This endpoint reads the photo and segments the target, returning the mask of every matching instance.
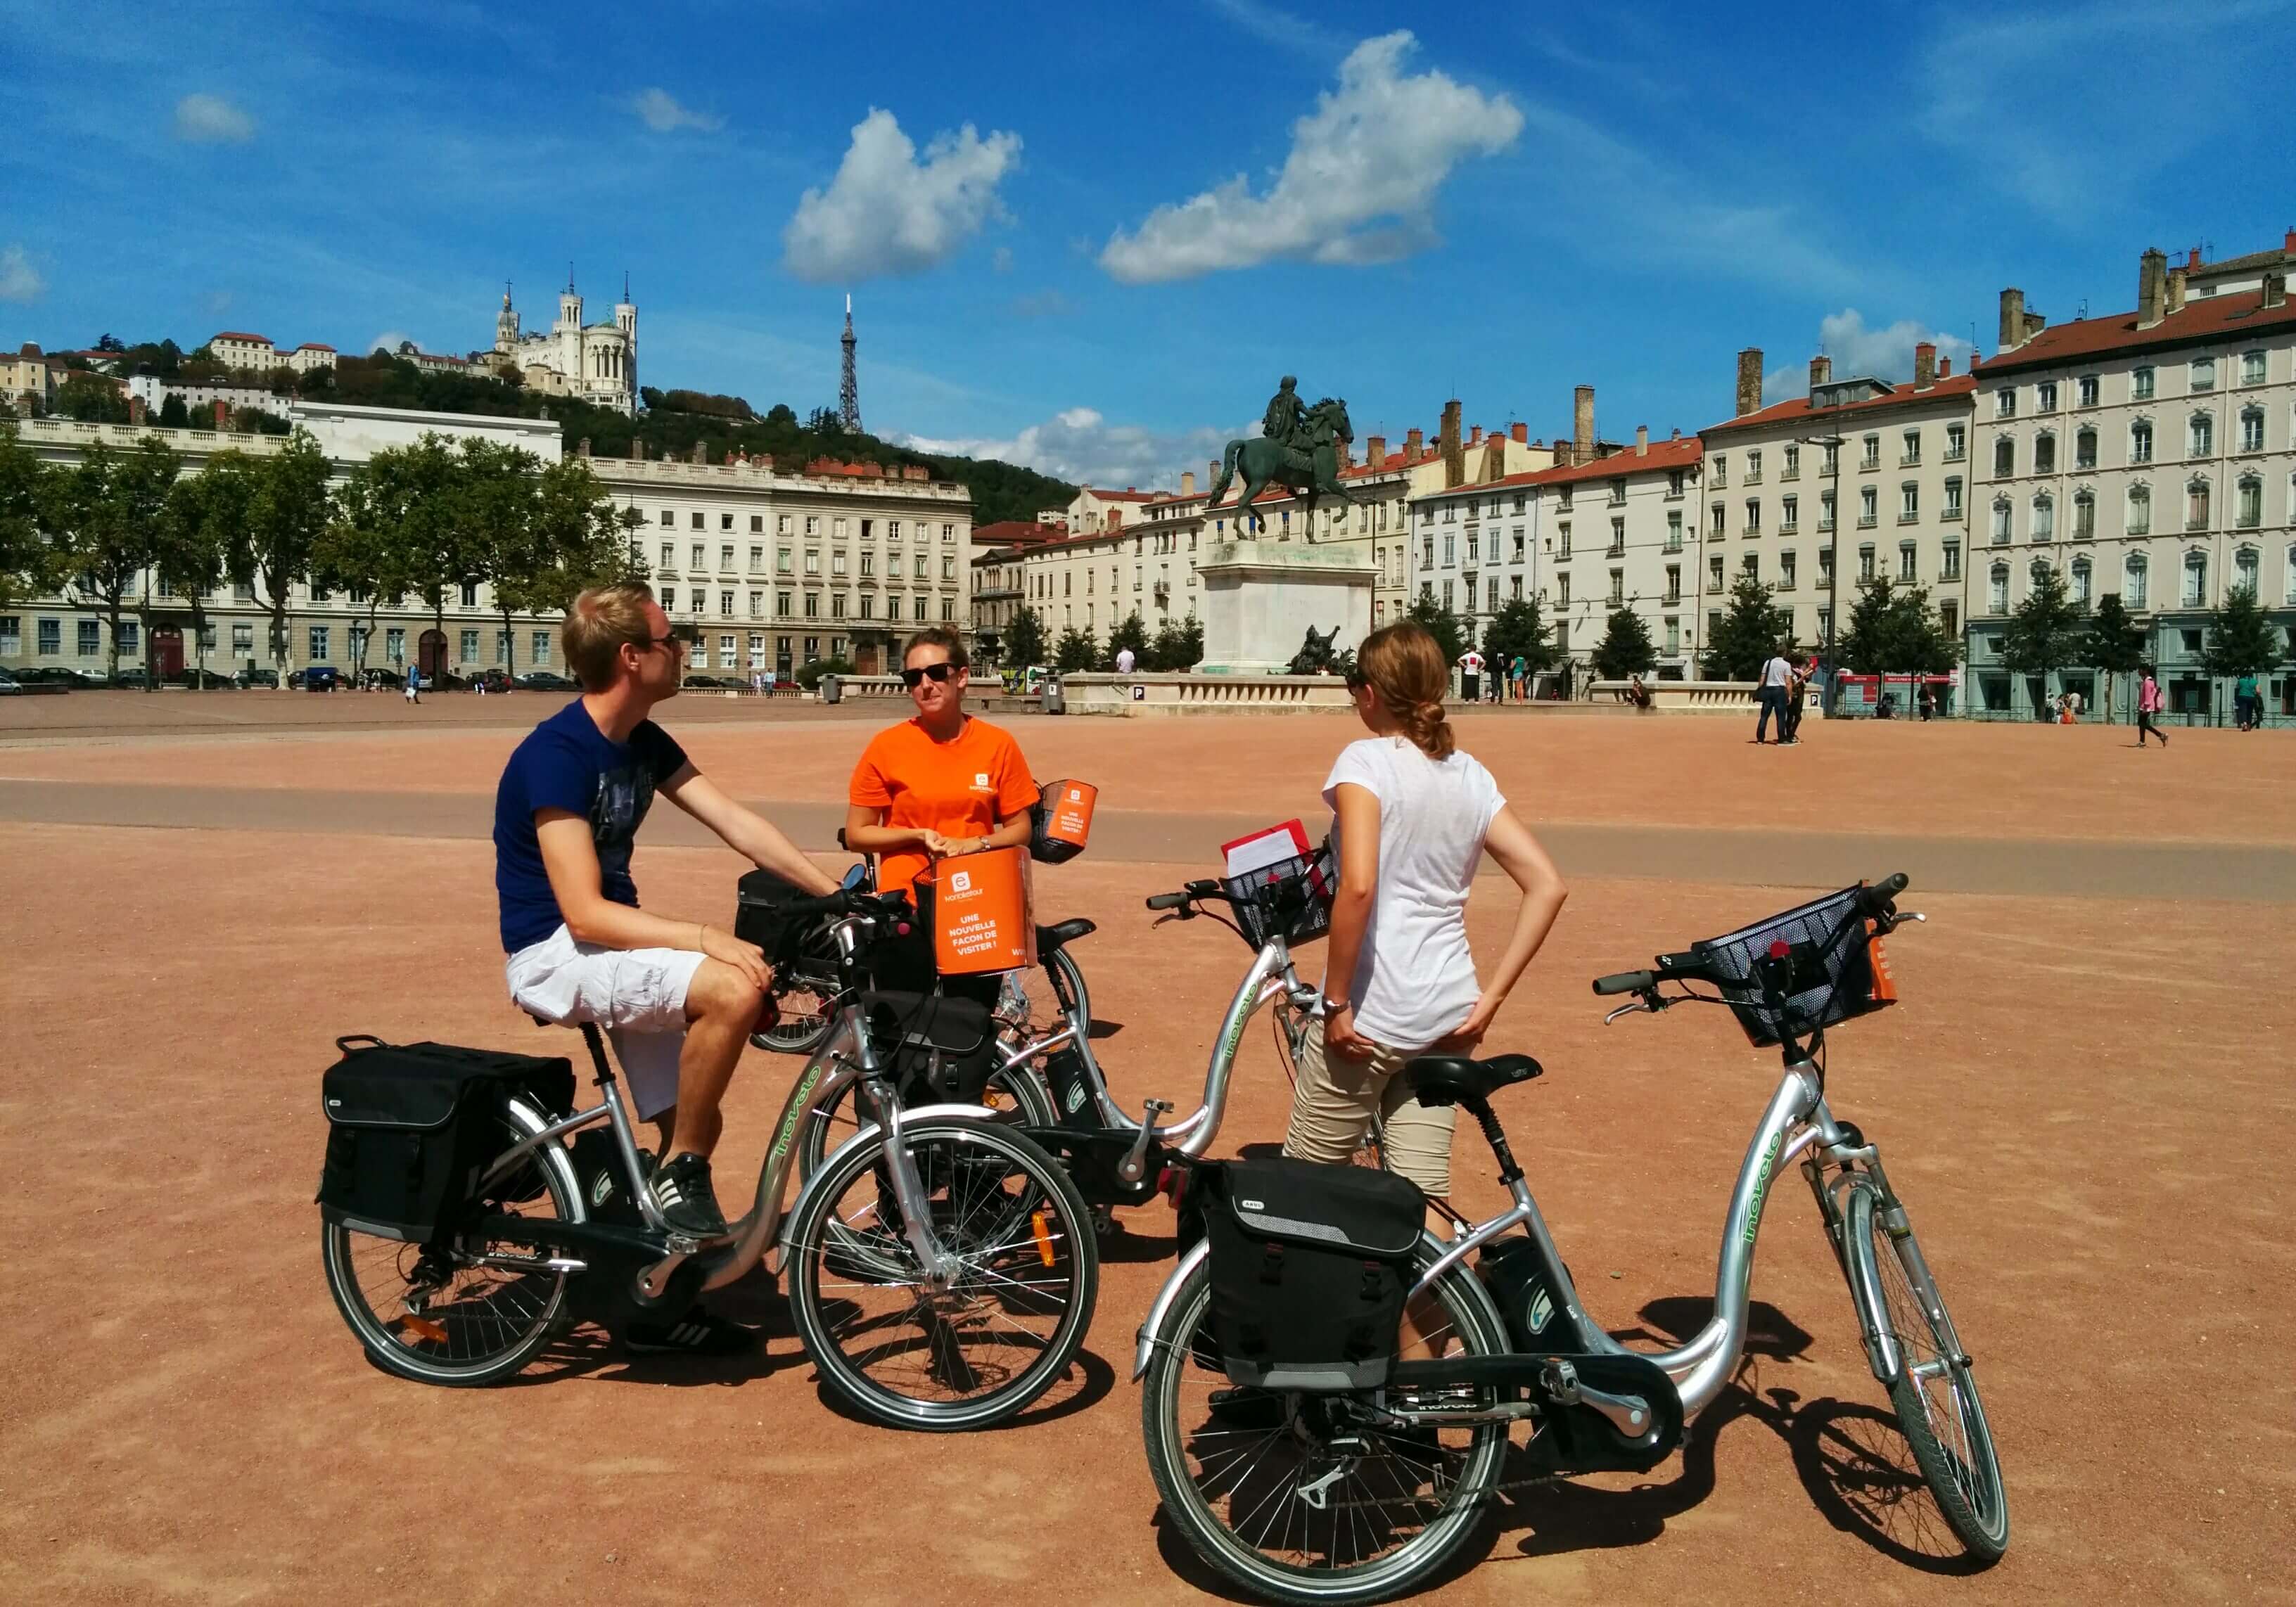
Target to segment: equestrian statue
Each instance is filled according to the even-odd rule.
[[[1326,398],[1307,406],[1297,395],[1295,377],[1286,374],[1265,411],[1261,438],[1233,439],[1227,443],[1219,475],[1210,489],[1206,509],[1216,507],[1240,469],[1243,478],[1239,521],[1258,532],[1266,523],[1254,504],[1267,485],[1280,485],[1305,500],[1311,514],[1323,497],[1335,497],[1344,508],[1353,503],[1338,480],[1341,455],[1354,438],[1344,400]]]

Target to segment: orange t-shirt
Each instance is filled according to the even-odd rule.
[[[848,799],[855,807],[887,810],[886,824],[894,827],[929,829],[954,838],[986,837],[1002,819],[1018,815],[1036,803],[1039,791],[1013,736],[984,720],[972,717],[953,742],[936,743],[914,718],[881,731],[869,743],[854,770]],[[904,849],[882,855],[878,885],[885,890],[906,890],[931,861],[922,849]]]

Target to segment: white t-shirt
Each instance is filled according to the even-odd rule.
[[[1479,674],[1484,667],[1486,661],[1478,651],[1471,649],[1461,656],[1458,662],[1464,672],[1470,674]]]
[[[1115,660],[1117,673],[1128,674],[1134,670],[1136,657],[1132,650],[1128,647],[1118,652]]]
[[[1361,739],[1342,750],[1326,780],[1323,796],[1335,807],[1337,786],[1353,783],[1374,793],[1381,806],[1380,863],[1372,911],[1349,991],[1358,1032],[1375,1042],[1399,1051],[1414,1052],[1459,1029],[1472,1011],[1480,992],[1464,928],[1464,909],[1490,822],[1505,802],[1485,767],[1461,750],[1438,762],[1400,736]]]
[[[1783,687],[1788,685],[1792,668],[1783,656],[1773,656],[1763,667],[1760,682],[1763,686]]]

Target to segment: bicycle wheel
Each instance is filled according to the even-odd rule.
[[[770,1052],[809,1055],[825,1041],[834,1025],[835,1012],[840,997],[838,966],[832,942],[824,933],[804,947],[798,957],[775,973],[774,996],[780,1015],[773,1027],[750,1036],[751,1045]]]
[[[1038,966],[1007,974],[997,1008],[1001,1035],[1013,1046],[1046,1037],[1071,1021],[1083,1031],[1088,1032],[1091,1020],[1087,988],[1080,970],[1064,947],[1046,955]]]
[[[327,1283],[340,1311],[371,1357],[387,1371],[416,1382],[450,1387],[477,1387],[498,1382],[524,1370],[567,1322],[566,1275],[540,1266],[557,1251],[512,1234],[498,1236],[447,1235],[427,1247],[371,1235],[330,1221],[322,1227],[323,1264]],[[554,1144],[530,1154],[474,1208],[474,1214],[497,1214],[537,1221],[584,1219],[578,1188],[562,1150]],[[505,1146],[525,1135],[505,1114]]]
[[[826,1103],[816,1103],[801,1119],[798,1161],[800,1180],[809,1178],[822,1162],[857,1133],[863,1125],[857,1084],[849,1084]],[[1057,1111],[1040,1078],[1024,1065],[991,1073],[980,1102],[999,1118],[1022,1126],[1050,1126],[1058,1123]]]
[[[908,1242],[880,1144],[831,1158],[829,1172],[789,1226],[788,1289],[792,1315],[805,1349],[827,1383],[868,1417],[891,1427],[945,1431],[986,1427],[1019,1414],[1066,1372],[1088,1330],[1096,1297],[1097,1261],[1088,1209],[1063,1170],[1039,1147],[1004,1124],[946,1117],[905,1126],[902,1144],[921,1176],[938,1241],[955,1260],[949,1276],[933,1287]]]
[[[1988,1563],[2002,1556],[2009,1540],[2009,1518],[2003,1479],[1971,1367],[1909,1226],[1899,1232],[1888,1226],[1876,1188],[1863,1184],[1852,1190],[1847,1219],[1847,1246],[1896,1343],[1900,1363],[1897,1377],[1889,1382],[1892,1406],[1902,1431],[1950,1529],[1972,1556]]]
[[[1370,1395],[1321,1395],[1233,1389],[1219,1365],[1209,1323],[1210,1287],[1208,1261],[1189,1273],[1160,1327],[1143,1389],[1143,1439],[1163,1506],[1200,1556],[1233,1582],[1259,1596],[1291,1603],[1364,1603],[1404,1593],[1445,1564],[1474,1534],[1480,1501],[1495,1483],[1508,1439],[1504,1423],[1398,1430],[1377,1427],[1364,1410]],[[1413,1302],[1413,1321],[1447,1354],[1493,1355],[1508,1350],[1502,1320],[1480,1283],[1456,1267]],[[1474,1406],[1496,1399],[1491,1390],[1432,1391],[1424,1400],[1389,1390],[1386,1404]]]

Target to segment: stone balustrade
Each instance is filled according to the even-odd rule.
[[[1352,705],[1343,680],[1337,676],[1223,676],[1142,672],[1134,674],[1070,673],[1061,678],[1069,713],[1128,717],[1222,713],[1346,713]]]
[[[1654,712],[1756,715],[1759,709],[1759,688],[1756,683],[1652,680],[1644,683]],[[1628,706],[1631,683],[1623,681],[1597,681],[1591,689],[1591,701],[1598,706]],[[1817,708],[1820,701],[1819,691],[1814,685],[1806,691],[1807,707]]]

